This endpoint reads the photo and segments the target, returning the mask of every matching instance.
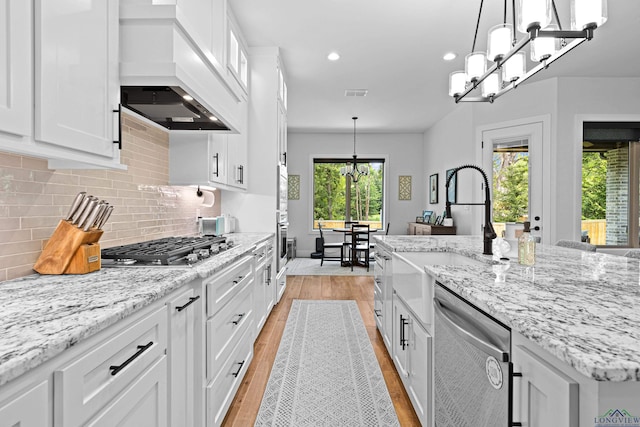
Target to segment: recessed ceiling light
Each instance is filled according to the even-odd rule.
[[[443,57],[444,60],[446,61],[450,61],[456,58],[457,56],[456,54],[452,52],[447,52],[449,53],[445,53],[445,54]]]
[[[217,121],[219,120],[216,116],[212,115],[210,115],[209,118],[211,121]]]
[[[193,99],[193,97],[189,96],[191,95],[186,94],[184,96],[183,94],[183,99],[187,100],[188,101],[192,101]]]
[[[327,59],[331,61],[337,61],[340,57],[340,55],[336,52],[332,52],[328,54]]]

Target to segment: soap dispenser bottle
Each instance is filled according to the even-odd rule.
[[[518,240],[518,260],[520,264],[525,265],[534,265],[535,261],[535,241],[534,237],[530,233],[530,222],[526,221],[528,222],[524,222],[524,229],[522,234]]]

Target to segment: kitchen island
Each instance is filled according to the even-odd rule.
[[[594,426],[599,418],[606,419],[607,411],[618,409],[640,417],[640,301],[640,260],[599,253],[590,253],[547,245],[537,245],[535,266],[528,267],[520,265],[516,261],[500,262],[489,255],[482,255],[482,238],[469,236],[377,236],[373,239],[382,250],[402,256],[402,252],[452,252],[481,262],[464,265],[423,265],[424,271],[442,285],[511,329],[513,347],[524,347],[538,358],[578,387],[576,391],[579,404],[569,402],[567,425]],[[518,413],[518,396],[514,396],[514,420],[523,414]],[[555,421],[555,425],[565,425]]]
[[[273,240],[273,233],[241,233],[227,235],[227,242],[232,242],[232,247],[192,267],[122,267],[106,268],[84,275],[35,275],[0,283],[0,331],[0,419],[6,414],[24,411],[19,399],[26,396],[25,401],[37,397],[36,402],[51,400],[45,396],[53,394],[52,389],[62,387],[66,366],[74,360],[69,354],[76,353],[73,357],[82,356],[87,350],[78,349],[101,344],[110,338],[109,332],[134,319],[139,323],[149,322],[145,316],[157,320],[156,324],[135,339],[154,335],[152,342],[166,347],[167,315],[184,311],[175,309],[169,311],[163,306],[172,307],[173,298],[181,297],[188,305],[199,298],[193,298],[194,290],[205,299],[205,287],[230,267],[243,262],[252,275],[256,247]],[[30,425],[49,425],[53,408],[42,408],[43,419]],[[245,294],[250,294],[254,284],[253,276],[247,277],[248,283]],[[198,305],[200,312],[189,316],[205,316],[205,301]],[[51,370],[60,381],[52,386]],[[116,358],[123,361],[131,353],[125,352]],[[250,339],[256,331],[249,327],[247,335]],[[122,375],[129,369],[123,362]],[[94,382],[90,374],[87,378],[88,384]],[[103,369],[107,374],[111,368],[107,365]],[[35,382],[30,380],[31,376],[40,378]],[[105,376],[106,385],[113,382]],[[166,387],[166,380],[158,385]],[[181,293],[188,288],[191,293]],[[38,400],[43,394],[46,399]],[[138,353],[145,353],[146,347]],[[14,400],[19,404],[11,405]]]

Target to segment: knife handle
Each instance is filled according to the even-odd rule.
[[[89,231],[89,230],[94,224],[98,215],[101,211],[104,204],[96,203],[86,219],[83,226],[83,231]]]
[[[76,196],[66,217],[66,220],[71,220],[74,214],[81,204],[84,199],[86,195],[86,192],[82,191],[84,192],[79,192]]]
[[[82,213],[78,220],[78,223],[76,224],[80,229],[84,226],[87,219],[93,210],[96,206],[98,202],[97,199],[91,199],[88,204]]]
[[[93,199],[93,196],[86,196],[82,201],[80,205],[77,209],[73,215],[71,220],[72,224],[77,225],[82,214],[91,200]]]

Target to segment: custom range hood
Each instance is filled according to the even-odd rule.
[[[219,60],[225,56],[210,46],[209,38],[190,22],[179,4],[157,3],[150,0],[120,0],[119,85],[121,89],[121,104],[126,108],[172,131],[218,131],[234,134],[246,132],[247,101],[248,97],[229,74],[227,67]],[[216,30],[223,31],[222,21],[215,26]]]
[[[121,86],[121,105],[170,130],[195,130],[226,131],[231,130],[218,117],[180,87],[172,86]]]

